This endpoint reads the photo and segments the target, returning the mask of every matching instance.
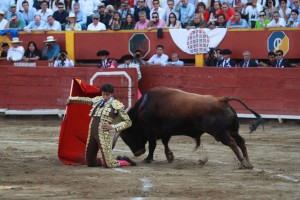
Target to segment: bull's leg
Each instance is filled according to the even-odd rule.
[[[236,132],[233,136],[233,139],[234,137],[236,143],[241,150],[244,158],[243,159],[241,162],[244,167],[249,168],[253,168],[253,167],[250,162],[249,159],[246,146],[245,141],[245,139],[237,133]]]
[[[144,161],[148,163],[151,163],[153,160],[154,151],[156,147],[156,140],[154,139],[150,140],[149,141],[149,147],[148,145],[149,152],[147,157]]]
[[[174,157],[173,152],[169,149],[168,144],[169,141],[171,137],[166,137],[168,138],[162,138],[162,142],[165,148],[165,154],[167,159],[169,163],[172,163],[174,159]]]

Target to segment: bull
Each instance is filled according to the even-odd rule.
[[[244,139],[239,133],[239,123],[237,115],[234,109],[229,105],[229,101],[236,101],[242,104],[248,110],[256,116],[256,122],[250,125],[250,133],[256,130],[257,127],[263,123],[260,115],[248,107],[244,102],[237,98],[233,97],[216,97],[208,95],[202,95],[185,92],[181,90],[163,87],[159,87],[151,90],[147,93],[143,95],[141,99],[130,109],[128,113],[133,123],[131,127],[120,132],[115,135],[112,146],[114,147],[119,135],[129,147],[135,156],[140,156],[146,152],[145,144],[149,142],[148,151],[148,155],[145,160],[148,164],[153,160],[153,156],[156,146],[156,140],[161,139],[165,149],[165,154],[168,162],[170,163],[174,160],[174,156],[168,145],[170,138],[174,135],[185,135],[194,138],[196,142],[196,149],[201,145],[201,135],[207,133],[211,135],[217,140],[230,147],[233,151],[243,167],[248,168],[252,168],[248,155]]]

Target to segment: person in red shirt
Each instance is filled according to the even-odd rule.
[[[208,11],[206,10],[206,6],[203,2],[199,2],[197,5],[197,7],[195,11],[195,13],[199,14],[205,22],[208,22],[209,20],[210,15]]]
[[[225,18],[226,22],[233,19],[233,18],[235,11],[233,8],[229,8],[229,6],[227,2],[223,2],[222,5],[221,9],[221,13],[219,14],[224,14],[225,16]]]

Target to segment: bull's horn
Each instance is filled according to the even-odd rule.
[[[120,135],[120,132],[116,132],[113,139],[112,144],[112,148],[113,150],[115,146],[118,139]]]

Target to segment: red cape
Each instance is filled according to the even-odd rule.
[[[89,112],[92,107],[87,105],[81,104],[73,103],[68,105],[66,110],[66,114],[61,126],[58,148],[58,156],[61,162],[65,164],[72,165],[78,165],[85,164],[85,150],[89,127],[90,119]],[[71,96],[92,97],[101,96],[100,89],[91,85],[89,85],[78,79],[73,79],[71,90]]]

